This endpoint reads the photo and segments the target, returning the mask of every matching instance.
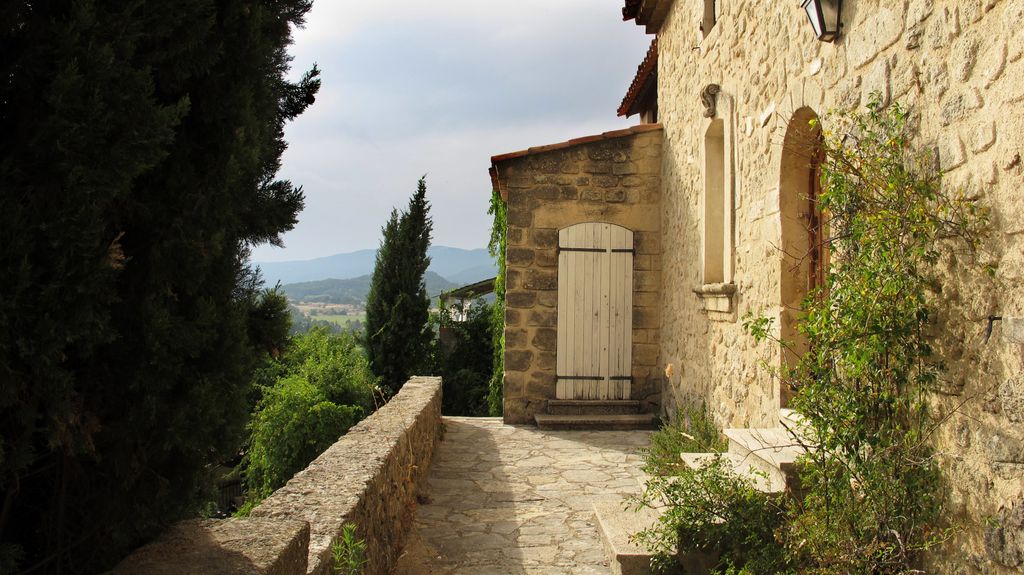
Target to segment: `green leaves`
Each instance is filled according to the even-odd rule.
[[[507,208],[497,189],[493,189],[488,213],[493,216],[490,240],[488,246],[491,256],[496,258],[498,270],[494,288],[496,299],[492,309],[493,365],[492,375],[489,383],[488,404],[490,416],[501,416],[503,411],[504,357],[505,287],[506,265],[505,258],[507,238]]]
[[[338,405],[328,400],[324,391],[301,376],[294,375],[281,380],[267,391],[253,419],[251,445],[247,453],[246,482],[250,492],[250,498],[263,498],[282,485],[334,442],[362,417],[364,411],[360,406]]]
[[[376,380],[371,374],[364,354],[350,334],[331,334],[325,329],[314,329],[306,334],[294,336],[289,347],[280,360],[273,360],[261,371],[264,381],[271,379],[256,407],[250,425],[249,446],[242,464],[250,502],[264,498],[305,467],[352,426],[372,411]]]
[[[301,189],[275,179],[284,145],[282,126],[310,103],[318,86],[315,69],[294,85],[286,80],[291,29],[309,8],[308,0],[255,4],[214,0],[41,2],[18,0],[3,3],[0,45],[0,192],[5,208],[0,214],[0,332],[0,448],[0,496],[6,503],[0,518],[0,547],[15,542],[24,552],[24,567],[36,565],[44,572],[92,572],[105,570],[123,554],[179,518],[191,515],[206,497],[207,468],[236,456],[244,435],[253,367],[266,354],[279,353],[288,322],[280,295],[262,289],[258,275],[247,270],[248,246],[278,240],[295,222],[303,201]]]
[[[941,282],[934,264],[956,243],[974,248],[982,236],[984,219],[957,194],[943,190],[937,173],[921,169],[932,164],[926,154],[913,154],[906,138],[907,113],[895,103],[883,110],[874,100],[866,113],[845,113],[829,118],[824,147],[822,214],[829,223],[830,267],[826,284],[805,299],[800,331],[812,344],[797,366],[782,374],[798,392],[792,405],[807,418],[818,441],[817,450],[807,457],[800,477],[807,496],[792,505],[785,540],[796,561],[817,573],[904,573],[911,568],[917,552],[929,546],[938,533],[936,525],[942,507],[938,471],[931,454],[927,394],[938,379],[941,365],[934,363],[926,329],[932,313],[929,296]],[[748,328],[756,337],[764,335],[760,325],[753,321]]]

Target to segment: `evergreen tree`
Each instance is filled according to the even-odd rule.
[[[301,24],[311,0],[281,0],[271,3],[234,0],[104,0],[58,1],[14,0],[0,4],[0,248],[0,538],[0,572],[95,572],[111,566],[125,551],[156,534],[170,522],[196,513],[208,484],[204,468],[237,452],[245,425],[247,389],[257,357],[276,348],[288,316],[279,296],[262,290],[258,274],[247,268],[248,248],[263,242],[278,243],[280,234],[293,226],[304,201],[301,190],[275,177],[284,148],[283,125],[311,104],[319,84],[315,67],[296,83],[286,82],[291,26]]]
[[[410,200],[408,209],[400,214],[395,209],[382,230],[383,236],[376,258],[366,310],[366,346],[371,368],[380,379],[382,387],[392,394],[397,392],[409,377],[419,370],[428,368],[431,336],[428,326],[430,301],[426,292],[424,277],[430,261],[427,253],[430,243],[432,227],[424,177],[419,180],[417,190]]]

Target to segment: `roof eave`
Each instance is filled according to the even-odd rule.
[[[626,0],[622,12],[624,20],[635,20],[636,24],[644,26],[647,33],[657,33],[660,29],[674,1],[675,0]]]

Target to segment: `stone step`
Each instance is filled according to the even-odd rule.
[[[771,474],[767,476],[759,472],[759,468],[755,466],[750,456],[744,456],[733,453],[682,453],[681,457],[684,463],[692,469],[697,469],[709,464],[715,457],[722,457],[737,475],[751,479],[756,489],[765,493],[773,494],[783,492],[786,486],[784,481],[779,477]]]
[[[809,431],[810,427],[808,422],[804,416],[794,410],[787,408],[780,409],[779,422],[782,427],[796,433],[802,438],[806,438],[810,435]]]
[[[648,575],[653,573],[650,563],[653,554],[641,545],[632,541],[632,536],[657,524],[659,516],[665,509],[654,509],[647,507],[636,510],[632,508],[627,509],[621,500],[599,500],[593,504],[596,523],[608,561],[609,570],[612,575]],[[717,563],[717,555],[695,551],[679,554],[673,551],[677,561],[687,575],[708,575]]]
[[[593,504],[595,518],[608,561],[610,571],[612,575],[646,575],[651,573],[650,564],[652,554],[640,545],[629,540],[632,535],[655,525],[660,514],[657,510],[644,507],[638,510],[625,509],[623,501],[599,501]]]
[[[536,414],[534,418],[538,428],[546,430],[620,430],[657,429],[659,424],[659,418],[652,414],[575,415]]]
[[[558,415],[603,415],[636,414],[640,412],[640,402],[635,400],[547,400],[547,413]]]
[[[781,426],[777,428],[750,428],[724,429],[723,434],[729,439],[729,452],[747,459],[750,465],[766,473],[772,482],[787,482],[787,477],[795,477],[794,462],[806,452],[800,441],[789,431]]]

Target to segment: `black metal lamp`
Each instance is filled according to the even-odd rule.
[[[841,10],[842,0],[802,0],[802,6],[808,17],[818,39],[822,41],[833,42],[839,36],[841,25]]]

